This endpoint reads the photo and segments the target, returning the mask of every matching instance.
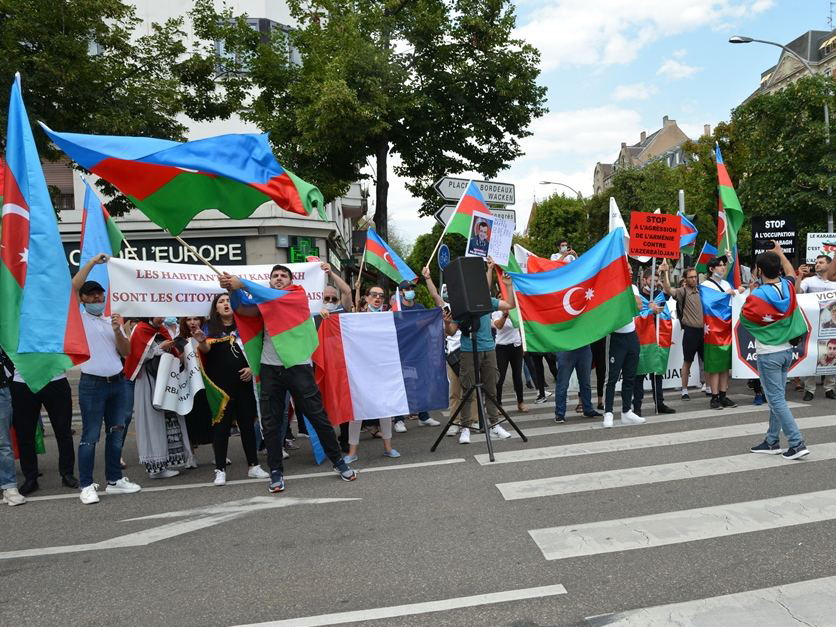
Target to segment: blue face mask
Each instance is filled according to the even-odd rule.
[[[410,301],[414,300],[415,296],[415,291],[413,290],[407,290],[403,292],[403,298],[408,301]]]
[[[105,302],[99,303],[84,303],[84,307],[86,312],[91,315],[98,316],[102,315],[105,309]]]
[[[169,326],[173,326],[177,325],[178,321],[176,317],[170,316],[165,318],[164,317],[163,323],[164,325]]]

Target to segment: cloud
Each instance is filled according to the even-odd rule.
[[[684,58],[688,52],[684,49],[677,49],[677,50],[673,52],[672,56],[675,58]]]
[[[665,60],[657,71],[657,75],[660,75],[671,80],[678,80],[686,78],[700,71],[703,68],[688,65],[688,64],[672,59]]]
[[[612,98],[616,101],[639,100],[646,100],[656,94],[659,91],[655,85],[640,82],[638,83],[620,85],[616,87],[612,94]]]
[[[643,47],[657,40],[706,27],[715,28],[732,21],[764,12],[773,6],[773,0],[662,0],[596,0],[592,9],[588,0],[538,0],[527,14],[527,20],[515,33],[538,48],[542,56],[541,67],[545,71],[568,65],[572,66],[626,64],[633,61]]]

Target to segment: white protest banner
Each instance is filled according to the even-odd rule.
[[[183,362],[169,353],[162,353],[158,369],[152,403],[156,409],[172,411],[183,417],[192,411],[195,396],[199,391],[205,389],[193,341],[189,341],[184,348]]]
[[[809,331],[793,349],[793,359],[789,369],[790,376],[812,376],[836,373],[836,290],[814,293],[797,295],[798,305],[807,322]],[[756,349],[754,339],[740,322],[740,314],[747,294],[733,296],[732,303],[732,317],[733,331],[732,374],[733,378],[749,379],[758,377]]]
[[[493,229],[491,235],[488,254],[493,259],[496,264],[504,266],[508,264],[514,231],[514,223],[515,222],[494,216],[493,225]]]
[[[836,235],[831,233],[807,233],[807,243],[805,259],[807,263],[814,263],[817,256],[822,255],[826,255],[832,258],[836,255]]]
[[[225,291],[219,285],[217,275],[203,265],[179,264],[112,258],[107,262],[110,284],[111,308],[113,312],[132,317],[185,316],[207,316],[214,295]],[[293,272],[294,283],[302,286],[307,292],[311,313],[316,314],[320,311],[326,276],[318,261],[305,263],[285,264]],[[267,286],[273,264],[266,265],[220,266],[221,270]]]

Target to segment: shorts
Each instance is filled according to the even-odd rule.
[[[698,354],[701,360],[703,359],[704,347],[704,328],[683,327],[683,361],[687,363],[693,363],[695,354]]]

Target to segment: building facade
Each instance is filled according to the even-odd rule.
[[[822,31],[812,30],[807,32],[785,45],[805,60],[817,72],[836,79],[836,29],[831,31]],[[782,49],[777,64],[761,73],[760,85],[750,97],[764,93],[771,93],[779,90],[809,73],[800,61]]]

